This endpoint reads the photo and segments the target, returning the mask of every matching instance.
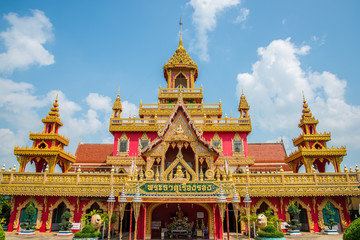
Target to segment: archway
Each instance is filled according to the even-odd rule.
[[[335,219],[334,220],[337,224],[333,226],[332,225],[332,230],[337,230],[341,229],[340,226],[340,222],[339,213],[338,209],[335,208],[333,204],[329,203],[328,202],[329,210],[334,211],[332,212],[336,214],[335,215],[331,217],[331,218]],[[326,211],[326,206],[322,211],[324,222],[324,224],[330,222],[330,217],[331,216],[326,215],[327,209]],[[328,227],[325,228],[328,229]]]
[[[340,218],[338,222],[342,224],[340,226],[337,230],[342,231],[347,227],[347,223],[345,219],[343,211],[343,207],[338,203],[331,198],[327,197],[325,198],[324,198],[320,205],[318,207],[318,213],[319,225],[322,230],[325,230],[325,224],[324,226],[325,218],[324,220],[323,210],[325,207],[327,203],[330,203],[337,211],[339,215],[340,213],[339,218]],[[336,211],[335,212],[336,214]]]
[[[158,204],[149,206],[149,213],[151,218],[148,223],[147,230],[151,231],[151,239],[161,239],[161,229],[165,228],[169,225],[173,225],[174,221],[178,222],[180,228],[184,227],[184,224],[188,224],[192,232],[192,236],[197,233],[194,231],[197,229],[203,229],[206,237],[212,232],[212,228],[213,220],[211,214],[211,208],[206,205],[208,204],[182,203],[170,203],[166,204]]]
[[[64,202],[61,202],[55,210],[54,208],[52,219],[52,224],[51,231],[56,231],[60,230],[59,222],[60,223],[61,223],[63,219],[61,217],[64,212],[68,210],[69,212],[69,210],[66,206]]]
[[[269,207],[269,206],[266,202],[262,202],[260,206],[256,211],[256,213],[257,215],[261,213],[265,213],[265,212]]]
[[[38,210],[34,204],[35,203],[31,202],[30,203],[26,205],[26,207],[21,210],[20,226],[20,230],[22,229],[21,226],[22,223],[26,223],[26,219],[29,219],[31,217],[31,220],[29,224],[36,224],[38,215]],[[31,216],[27,215],[25,213],[26,208],[30,205],[31,205],[35,208],[36,212],[35,210],[35,215]]]

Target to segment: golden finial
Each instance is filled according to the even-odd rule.
[[[182,24],[182,19],[180,16],[180,23],[179,21],[180,29],[180,34],[179,47],[183,47],[182,36],[182,28],[183,22]]]
[[[120,97],[120,86],[118,89],[118,95],[116,96]]]
[[[303,100],[304,104],[306,102],[305,95],[304,96],[304,91],[302,89]]]
[[[244,92],[242,87],[242,95],[244,95]]]
[[[56,97],[55,101],[57,102],[58,100],[58,96],[59,90],[58,88]]]

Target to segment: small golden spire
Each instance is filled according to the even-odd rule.
[[[182,24],[182,19],[180,16],[180,23],[179,21],[180,29],[180,34],[179,47],[183,47],[182,36],[182,28],[183,22]]]
[[[56,97],[55,101],[57,102],[58,100],[58,96],[59,90],[58,88]]]
[[[120,86],[118,89],[118,93],[117,97],[120,97]]]
[[[304,104],[306,102],[304,92],[302,89],[303,100]]]

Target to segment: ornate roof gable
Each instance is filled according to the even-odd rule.
[[[173,112],[170,116],[164,128],[158,131],[158,137],[151,142],[141,153],[142,154],[150,151],[162,142],[165,141],[169,142],[174,141],[192,142],[197,141],[201,143],[208,150],[218,154],[217,150],[207,142],[202,136],[202,130],[197,128],[191,119],[191,118],[184,106],[181,93],[179,97],[178,103]]]

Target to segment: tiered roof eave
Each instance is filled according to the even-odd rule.
[[[292,139],[294,146],[299,146],[301,143],[311,141],[321,141],[326,142],[331,140],[331,135],[330,131],[329,133],[323,132],[325,133],[311,134],[303,134],[305,133],[300,134],[297,138]]]

